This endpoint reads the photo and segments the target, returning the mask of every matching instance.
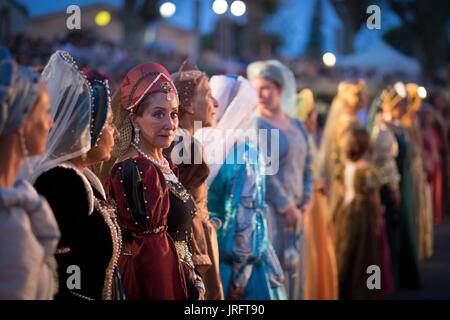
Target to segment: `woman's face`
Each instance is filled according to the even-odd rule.
[[[258,107],[261,109],[266,109],[272,112],[277,112],[281,107],[280,105],[281,101],[281,91],[275,84],[275,83],[270,80],[263,78],[255,78],[251,80],[251,82],[255,89],[258,95]]]
[[[46,141],[49,130],[53,127],[54,123],[49,113],[50,103],[50,97],[45,84],[41,81],[39,95],[33,108],[21,127],[25,140],[26,147],[28,151],[28,156],[34,156],[32,155],[42,154],[45,150]]]
[[[96,146],[89,151],[87,156],[91,163],[96,163],[102,161],[106,161],[110,159],[110,154],[114,146],[114,140],[119,137],[119,133],[116,127],[113,123],[113,114],[111,108],[108,109],[107,117],[105,123],[97,140]]]
[[[145,98],[139,106],[137,112],[137,114],[132,116],[132,122],[134,127],[140,129],[140,139],[150,147],[157,149],[164,149],[169,147],[173,141],[175,131],[178,127],[178,109],[179,103],[175,93],[170,93],[170,100],[167,100],[167,94],[163,93],[156,93]]]
[[[193,114],[194,121],[202,121],[202,127],[207,127],[212,126],[215,113],[218,106],[218,102],[212,95],[211,89],[207,78],[203,76],[197,88],[195,95],[192,102],[194,115]]]
[[[392,109],[391,114],[392,118],[395,119],[399,119],[404,116],[407,110],[407,101],[404,99],[401,101]]]

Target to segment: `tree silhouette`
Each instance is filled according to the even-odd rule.
[[[417,56],[422,65],[424,73],[431,76],[436,76],[439,67],[443,65],[448,57],[449,47],[449,38],[448,34],[449,20],[450,4],[448,0],[418,0],[414,1],[398,0],[389,0],[390,7],[400,18],[407,34],[409,35],[408,40],[411,42],[414,52],[411,53]]]
[[[260,57],[261,53],[266,45],[276,45],[278,44],[274,36],[266,34],[263,30],[263,26],[267,18],[269,17],[277,11],[280,5],[281,0],[246,0],[245,2],[247,6],[247,24],[246,28],[242,30],[242,41],[240,48],[241,56],[249,60]],[[274,50],[272,46],[271,50]]]
[[[323,36],[321,31],[322,21],[322,0],[315,0],[315,4],[314,13],[311,22],[310,33],[307,45],[306,44],[305,55],[310,58],[315,59],[320,57],[322,53]]]
[[[158,0],[124,0],[123,5],[123,10],[121,14],[124,30],[124,38],[126,43],[134,52],[138,52],[143,48],[145,31],[149,23],[159,17],[158,8]]]
[[[369,4],[374,4],[374,1],[362,0],[330,0],[341,21],[343,25],[343,54],[347,54],[353,52],[353,46],[356,35],[360,29],[361,25],[365,22],[368,17],[366,11]]]

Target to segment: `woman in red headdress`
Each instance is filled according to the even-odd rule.
[[[196,215],[195,205],[190,195],[177,179],[177,169],[169,159],[164,158],[162,151],[171,145],[175,131],[178,126],[178,109],[179,103],[177,91],[167,70],[157,63],[148,63],[137,66],[128,72],[113,100],[113,108],[119,121],[119,130],[123,135],[117,143],[113,153],[118,159],[105,183],[109,198],[116,203],[119,222],[124,236],[122,253],[119,260],[119,267],[127,299],[199,299],[203,294],[203,283],[195,271],[188,245],[191,230],[192,218]]]

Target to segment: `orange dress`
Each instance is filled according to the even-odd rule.
[[[326,197],[323,192],[323,188],[318,175],[317,170],[313,167],[315,178],[315,189],[310,210],[305,214],[306,246],[305,289],[304,296],[305,300],[338,300],[338,275],[335,250],[334,241],[334,228],[328,210],[328,202]],[[310,137],[309,141],[313,154],[316,149],[314,141]]]

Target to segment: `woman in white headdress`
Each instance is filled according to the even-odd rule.
[[[262,151],[269,157],[272,169],[278,168],[277,172],[269,172],[266,177],[267,191],[266,200],[270,209],[269,220],[269,235],[285,272],[288,295],[290,299],[304,299],[305,260],[306,246],[303,218],[305,212],[309,209],[314,189],[314,177],[312,169],[312,156],[308,142],[308,134],[306,128],[298,119],[294,118],[296,103],[295,79],[291,71],[278,61],[271,60],[256,62],[249,65],[247,71],[248,77],[258,94],[258,113],[251,125],[260,130],[264,129],[273,134],[279,134],[277,142],[272,144],[272,139],[268,139],[267,149]]]
[[[48,112],[50,104],[50,99],[45,84],[41,81],[38,74],[24,67],[18,65],[12,60],[8,51],[0,47],[0,155],[0,223],[0,300],[25,299],[29,300],[46,299],[53,299],[55,284],[56,265],[53,257],[60,235],[57,223],[47,202],[27,181],[21,179],[14,181],[25,159],[30,156],[41,154],[45,148],[45,141],[49,130],[53,124]]]
[[[256,93],[249,81],[242,77],[230,76],[213,76],[210,81],[212,92],[219,104],[215,117],[216,124],[214,128],[205,128],[196,132],[195,137],[203,142],[207,159],[210,167],[210,174],[207,179],[208,191],[208,207],[211,219],[219,225],[217,233],[220,253],[220,270],[224,291],[224,296],[228,299],[242,299],[265,300],[285,299],[286,295],[283,284],[283,273],[277,257],[268,237],[265,205],[264,201],[265,193],[264,177],[262,173],[261,159],[252,139],[249,143],[245,139],[246,135],[243,131],[256,107],[257,99]]]
[[[87,167],[93,164],[108,159],[118,133],[112,122],[112,111],[110,105],[110,95],[107,82],[93,81],[92,85],[78,68],[74,60],[67,52],[57,51],[51,57],[43,72],[42,76],[47,85],[52,101],[50,112],[55,122],[55,127],[50,131],[46,146],[46,153],[31,160],[35,171],[30,178],[38,192],[46,197],[53,211],[61,231],[61,237],[55,254],[58,265],[59,288],[55,299],[74,300],[102,300],[123,299],[117,263],[121,248],[121,233],[115,217],[115,208],[107,203],[104,189],[97,177]],[[79,282],[75,281],[73,286],[69,285],[72,276],[79,274]]]

